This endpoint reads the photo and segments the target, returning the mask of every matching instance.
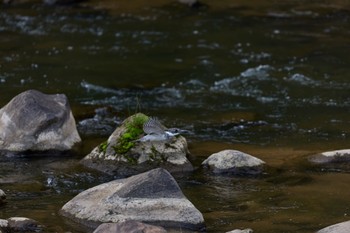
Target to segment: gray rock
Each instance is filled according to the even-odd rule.
[[[319,233],[349,233],[350,231],[350,221],[345,221],[347,222],[344,222],[329,226],[318,231],[316,232]]]
[[[81,141],[80,137],[76,129],[76,125],[66,96],[62,94],[47,95],[35,90],[28,90],[16,96],[5,106],[0,111],[0,150],[19,151],[33,150],[34,151],[57,150],[70,150],[74,144]]]
[[[225,233],[253,233],[253,230],[249,228],[245,229],[242,230],[238,229],[236,229]]]
[[[203,216],[183,194],[175,180],[166,169],[159,168],[147,172],[124,179],[117,180],[99,185],[89,189],[79,194],[63,206],[60,212],[62,215],[85,226],[96,228],[99,224],[112,222],[117,223],[127,220],[133,220],[166,227],[174,227],[197,230],[205,228]]]
[[[6,195],[4,191],[0,189],[0,204],[3,204],[6,198]]]
[[[3,230],[8,229],[8,220],[2,219],[0,219],[0,230]]]
[[[8,229],[12,232],[38,232],[40,231],[42,227],[40,226],[38,222],[32,219],[27,218],[23,217],[13,217],[8,219],[7,218],[8,224]]]
[[[105,223],[100,225],[93,233],[109,233],[113,232],[124,233],[165,233],[167,232],[163,227],[155,226],[131,220],[130,220],[120,223]]]
[[[203,166],[208,167],[215,173],[223,173],[244,174],[257,174],[262,172],[262,167],[265,163],[265,162],[257,158],[245,153],[235,150],[224,150],[220,152],[215,153],[208,157],[202,164]]]
[[[323,164],[335,162],[341,162],[350,161],[350,149],[342,149],[344,150],[339,150],[324,152],[319,154],[313,155],[309,157],[309,161],[316,164]]]
[[[137,138],[128,138],[124,142],[125,135],[130,135],[128,128],[132,125],[140,135],[136,135],[141,137],[143,132],[142,128],[144,122],[149,118],[143,114],[139,113],[127,118],[112,134],[107,141],[94,148],[91,153],[81,160],[81,163],[86,166],[113,175],[117,175],[128,176],[138,174],[161,166],[171,172],[193,171],[193,166],[187,158],[189,153],[186,138],[179,136],[170,141],[140,142],[136,141]]]

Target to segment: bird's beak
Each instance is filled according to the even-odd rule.
[[[189,134],[190,135],[194,133],[188,130],[179,129],[179,134]]]

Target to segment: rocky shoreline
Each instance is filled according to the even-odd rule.
[[[116,175],[126,177],[92,187],[80,193],[62,207],[60,214],[66,218],[94,232],[148,232],[187,231],[206,232],[206,225],[202,213],[186,198],[172,174],[191,172],[195,169],[188,158],[189,152],[186,138],[180,135],[169,140],[161,141],[142,142],[138,140],[144,133],[142,128],[149,117],[139,112],[125,120],[112,134],[106,141],[97,146],[80,161],[82,165],[110,175]],[[76,127],[74,118],[65,95],[47,95],[34,90],[29,90],[15,97],[7,105],[0,109],[0,145],[3,152],[10,151],[15,154],[24,151],[69,150],[81,140]],[[237,150],[230,149],[214,153],[202,162],[200,169],[208,172],[213,176],[228,176],[253,177],[263,175],[269,166],[261,159]],[[0,219],[0,232],[45,232],[45,223],[39,223],[29,218],[16,217],[5,219]],[[350,149],[325,152],[307,157],[307,162],[316,166],[326,167],[331,164],[346,163],[350,161]],[[350,228],[350,222],[344,222],[319,230],[317,233],[348,232]],[[0,207],[6,204],[6,193],[0,189]],[[254,229],[237,229],[229,232],[253,232]]]

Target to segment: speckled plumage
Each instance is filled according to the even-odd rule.
[[[150,117],[148,121],[143,125],[143,130],[146,134],[146,135],[138,140],[139,141],[143,142],[150,141],[164,141],[172,139],[175,136],[179,134],[180,130],[176,128],[167,129],[167,128],[160,123],[158,119],[154,117]]]

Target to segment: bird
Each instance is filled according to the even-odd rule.
[[[187,131],[176,128],[167,128],[160,123],[157,117],[149,117],[148,121],[144,123],[143,128],[143,130],[146,135],[136,141],[144,142],[157,141],[169,141],[181,133],[185,132]]]

